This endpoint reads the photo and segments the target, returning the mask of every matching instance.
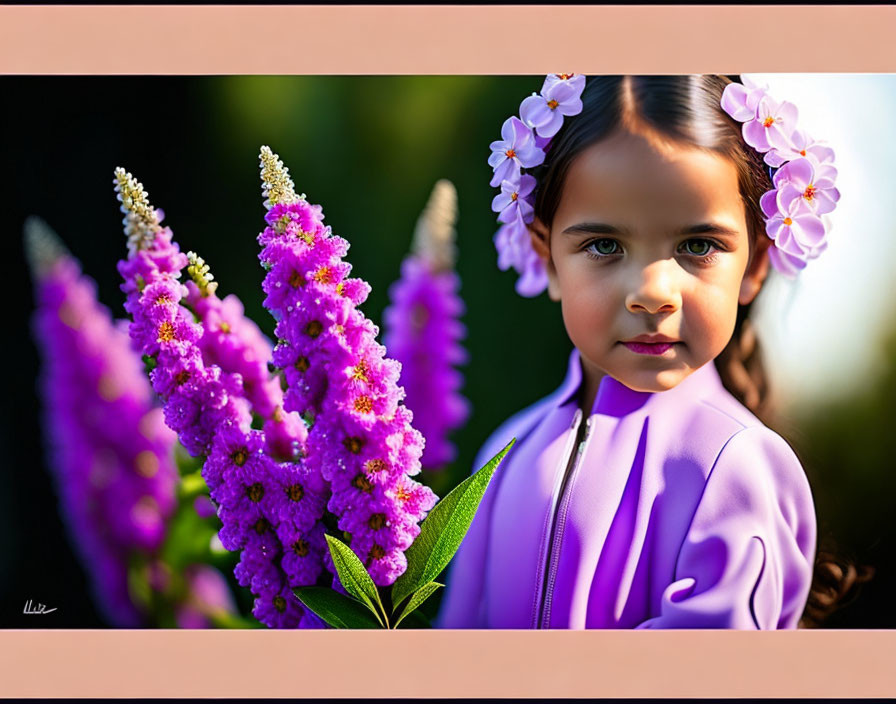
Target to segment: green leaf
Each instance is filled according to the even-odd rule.
[[[340,581],[347,592],[365,604],[380,622],[383,627],[388,627],[388,621],[376,587],[363,564],[351,548],[337,538],[329,535],[325,535]],[[379,611],[374,604],[379,607]]]
[[[381,627],[381,623],[371,615],[366,605],[359,601],[346,596],[328,587],[306,586],[293,589],[294,593],[304,605],[324,620],[327,624],[336,628],[374,629]]]
[[[421,531],[406,553],[408,568],[394,583],[392,594],[393,605],[396,610],[403,600],[439,575],[454,556],[471,524],[483,496],[496,469],[516,440],[515,437],[483,467],[456,487],[435,506],[421,525]]]
[[[433,581],[426,584],[412,594],[405,608],[395,623],[395,629],[401,621],[426,601],[426,599],[430,596],[439,588],[445,585]]]

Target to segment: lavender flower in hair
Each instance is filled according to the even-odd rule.
[[[174,511],[177,474],[173,454],[175,436],[164,424],[160,409],[153,407],[153,395],[139,359],[130,348],[127,334],[113,324],[110,312],[96,300],[96,283],[81,273],[79,265],[48,227],[35,217],[26,222],[26,246],[34,278],[37,309],[34,320],[34,332],[43,361],[41,383],[47,439],[52,451],[52,462],[62,513],[72,540],[87,569],[95,601],[110,623],[124,628],[142,625],[144,616],[129,596],[127,573],[129,559],[134,552],[149,554],[159,548],[165,533],[166,521]]]
[[[234,573],[240,585],[249,588],[256,597],[253,615],[271,628],[318,627],[321,621],[303,608],[291,592],[294,587],[314,584],[323,567],[324,539],[314,527],[327,500],[326,485],[302,463],[279,462],[266,452],[266,432],[251,429],[250,404],[240,375],[205,361],[202,340],[207,331],[191,321],[192,315],[181,302],[190,292],[178,281],[180,266],[189,263],[172,241],[170,229],[162,228],[142,186],[121,169],[116,171],[117,187],[133,243],[128,260],[120,263],[133,318],[131,333],[144,352],[157,360],[152,375],[153,385],[165,401],[166,423],[175,430],[191,454],[205,456],[202,472],[223,524],[218,536],[226,550],[242,552]],[[194,255],[190,268],[198,291],[192,302],[206,314],[210,329],[214,324],[214,302],[200,302],[196,297],[209,299],[210,277],[204,264]],[[211,342],[206,352],[222,359],[234,352]]]
[[[426,441],[421,463],[424,468],[441,468],[456,457],[456,448],[448,440],[449,433],[462,425],[469,415],[469,403],[459,392],[464,377],[454,366],[467,361],[467,353],[460,343],[466,331],[459,318],[464,313],[464,304],[458,294],[460,280],[454,268],[454,224],[456,217],[456,191],[449,181],[442,180],[436,184],[426,209],[418,222],[411,254],[401,264],[401,278],[389,289],[391,304],[384,313],[385,334],[384,342],[390,356],[402,364],[400,382],[406,392],[405,404],[414,413],[414,424]]]
[[[772,264],[783,275],[792,278],[811,260],[817,258],[827,247],[827,235],[831,229],[830,213],[835,209],[841,195],[835,184],[838,173],[834,163],[834,151],[825,144],[814,139],[796,125],[799,112],[795,105],[786,101],[776,101],[768,95],[768,87],[759,85],[747,76],[742,76],[743,84],[733,83],[725,86],[720,105],[733,119],[743,122],[742,131],[745,142],[763,155],[766,163],[777,169],[772,175],[774,189],[765,193],[759,202],[765,218],[766,233],[775,243],[767,252]]]
[[[339,529],[350,534],[350,546],[366,566],[376,585],[387,586],[406,570],[405,551],[419,533],[419,524],[437,499],[429,489],[409,478],[419,472],[423,438],[411,425],[412,413],[399,402],[404,394],[398,383],[401,365],[386,356],[384,347],[376,342],[377,329],[358,309],[371,289],[363,280],[347,278],[351,268],[343,259],[350,245],[324,225],[322,209],[296,194],[286,167],[268,147],[262,147],[260,159],[267,227],[259,236],[261,262],[268,271],[263,284],[267,297],[264,303],[277,321],[274,364],[282,369],[288,384],[283,407],[314,417],[309,431],[306,463],[328,482],[332,493],[327,508],[337,516]]]

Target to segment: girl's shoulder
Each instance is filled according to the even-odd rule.
[[[699,417],[699,425],[720,430],[715,436],[714,460],[708,464],[708,480],[713,474],[735,477],[742,481],[764,484],[767,489],[776,488],[776,493],[793,493],[805,497],[811,496],[811,491],[806,473],[796,452],[786,439],[764,423],[724,388],[720,388],[703,400],[692,421]]]
[[[785,439],[761,420],[728,391],[720,382],[709,386],[709,392],[704,394],[695,405],[681,407],[677,413],[670,414],[667,420],[678,427],[680,438],[706,438],[709,445],[710,456],[715,458],[710,467],[720,460],[727,462],[740,460],[744,463],[769,464],[792,474],[805,475],[801,463],[795,451]]]
[[[712,393],[708,394],[701,400],[703,405],[707,407],[720,416],[724,416],[744,428],[759,426],[766,427],[761,420],[728,391],[719,380],[718,385],[712,389]]]

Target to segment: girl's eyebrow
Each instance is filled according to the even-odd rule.
[[[565,229],[562,234],[595,234],[626,235],[630,234],[625,227],[620,228],[610,224],[595,222],[587,222],[577,224]],[[719,224],[708,222],[683,228],[674,234],[678,236],[698,234],[712,234],[720,236],[737,236],[737,231]]]
[[[684,228],[677,233],[678,235],[701,234],[713,234],[721,236],[727,236],[736,237],[739,231],[714,223],[702,223],[694,226]]]
[[[621,229],[609,224],[592,222],[586,222],[577,224],[565,229],[561,234],[627,234],[625,228]]]

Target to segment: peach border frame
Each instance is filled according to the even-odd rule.
[[[890,47],[896,24],[896,6],[415,6],[0,6],[0,74],[542,74],[551,66],[572,66],[585,73],[896,72],[896,55]],[[0,697],[521,697],[883,697],[896,695],[896,668],[892,667],[896,630],[805,630],[781,632],[703,631],[442,631],[352,632],[64,630],[0,630]],[[524,48],[518,37],[538,35],[557,39]],[[750,29],[759,26],[795,29],[762,33]],[[393,653],[408,653],[409,659],[400,663]]]
[[[896,19],[895,6],[618,6],[389,6],[76,6],[0,6],[0,73],[58,74],[535,74],[544,73],[545,65],[575,65],[581,73],[638,72],[653,73],[750,72],[890,72],[896,65],[890,43]],[[526,47],[518,37],[549,37],[548,41]],[[765,33],[754,29],[763,25],[774,29]]]

